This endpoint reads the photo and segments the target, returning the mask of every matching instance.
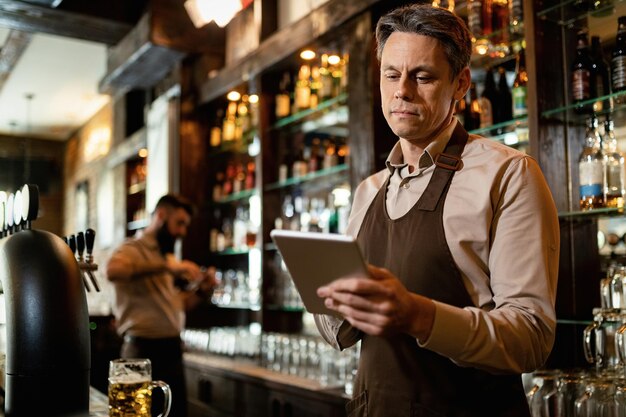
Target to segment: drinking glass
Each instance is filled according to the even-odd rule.
[[[149,359],[115,359],[110,362],[109,371],[109,384],[108,389],[109,417],[124,417],[128,416],[143,417],[151,417],[151,402],[152,389],[157,387],[162,389],[164,393],[164,400],[163,413],[157,417],[168,417],[171,405],[171,391],[168,384],[162,381],[152,381],[151,368],[151,363]]]

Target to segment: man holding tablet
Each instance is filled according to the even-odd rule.
[[[397,9],[380,18],[376,30],[378,56],[381,67],[380,89],[385,119],[399,139],[387,159],[387,168],[366,179],[356,190],[347,233],[357,238],[370,272],[359,277],[343,277],[317,289],[326,306],[344,316],[343,320],[327,315],[316,315],[316,323],[324,338],[339,350],[363,341],[353,402],[348,403],[348,416],[530,416],[519,374],[535,370],[545,362],[554,342],[556,319],[554,308],[559,254],[559,223],[554,203],[538,164],[529,156],[488,139],[468,134],[453,115],[456,101],[462,99],[470,85],[471,35],[462,19],[443,9],[424,4]]]

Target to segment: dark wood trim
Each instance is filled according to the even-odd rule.
[[[0,50],[0,92],[2,89],[6,81],[10,75],[14,67],[30,43],[32,38],[32,34],[11,29],[4,44]]]
[[[68,37],[112,45],[120,41],[132,27],[131,25],[110,20],[98,18],[81,14],[66,12],[21,1],[7,0],[0,0],[0,26],[27,32],[36,32]]]
[[[147,13],[140,20],[133,30],[116,46],[109,48],[107,63],[107,73],[101,80],[99,84],[99,93],[118,94],[118,95],[132,89],[146,89],[150,88],[166,77],[169,72],[184,58],[185,53],[152,43],[151,33],[151,14]]]
[[[274,34],[265,40],[256,50],[246,57],[222,69],[218,75],[208,80],[201,88],[199,99],[200,103],[206,103],[224,94],[244,81],[253,78],[261,72],[293,54],[298,50],[337,28],[353,17],[361,13],[381,0],[331,0],[288,27]]]

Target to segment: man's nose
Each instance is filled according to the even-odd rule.
[[[398,84],[397,89],[394,95],[394,98],[404,100],[408,100],[412,97],[411,96],[408,77],[401,77]]]

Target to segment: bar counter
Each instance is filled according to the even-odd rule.
[[[279,410],[289,409],[293,415],[304,416],[345,416],[345,404],[350,398],[344,391],[343,387],[324,387],[317,381],[303,377],[276,372],[260,366],[254,361],[243,359],[226,357],[208,353],[196,353],[188,352],[183,355],[186,371],[188,402],[190,411],[188,416],[192,417],[214,413],[227,416],[250,416],[283,415]]]

